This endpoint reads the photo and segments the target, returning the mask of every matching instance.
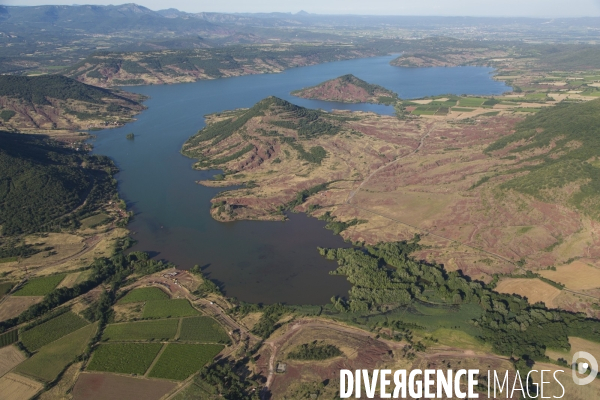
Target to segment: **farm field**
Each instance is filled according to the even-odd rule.
[[[583,351],[587,352],[591,354],[598,359],[600,356],[600,343],[592,342],[581,338],[575,337],[569,337],[569,342],[572,348],[568,351],[560,351],[549,349],[546,351],[546,355],[551,358],[555,360],[559,358],[563,358],[570,363],[574,354],[578,351]]]
[[[70,393],[77,380],[78,376],[80,375],[83,364],[83,362],[77,360],[69,365],[61,374],[55,385],[42,393],[34,400],[66,400],[65,395]]]
[[[216,322],[213,318],[204,316],[188,318],[183,318],[179,340],[184,341],[195,341],[207,343],[229,343],[230,341],[229,337],[221,325]]]
[[[600,391],[600,380],[596,379],[590,384],[583,386],[576,385],[571,378],[571,372],[569,368],[548,363],[536,363],[535,370],[544,370],[551,371],[544,374],[544,381],[547,376],[552,376],[558,369],[565,372],[556,374],[563,387],[557,384],[553,378],[550,383],[544,385],[544,397],[549,398],[559,398],[562,394],[564,399],[573,400],[589,400],[598,398]],[[540,373],[531,375],[535,385],[540,385]],[[537,399],[541,399],[540,395]]]
[[[178,319],[159,320],[134,322],[107,325],[103,335],[103,340],[114,341],[126,341],[149,340],[165,340],[174,339],[177,332],[179,321]]]
[[[3,400],[17,400],[30,399],[43,388],[43,384],[36,381],[14,373],[10,373],[0,378],[0,392]]]
[[[24,331],[21,334],[21,341],[28,351],[33,352],[45,345],[81,328],[88,324],[84,319],[69,311],[32,328]]]
[[[45,277],[35,278],[30,280],[26,282],[24,286],[16,291],[13,295],[16,296],[43,296],[49,293],[56,288],[61,281],[65,278],[66,274],[59,274]]]
[[[143,314],[143,318],[173,318],[190,316],[200,314],[197,310],[192,307],[187,299],[174,299],[170,300],[152,300],[147,302],[144,308]]]
[[[0,283],[0,299],[2,299],[12,288],[13,287],[13,283],[9,282],[4,282]]]
[[[150,377],[178,380],[183,380],[202,368],[205,364],[212,360],[224,347],[220,345],[208,344],[168,344],[166,348],[148,375]]]
[[[593,267],[582,261],[578,260],[573,262],[570,264],[556,267],[556,271],[548,270],[540,271],[539,274],[548,279],[564,284],[568,289],[575,290],[584,290],[600,288],[600,268]]]
[[[143,375],[149,367],[154,359],[161,349],[163,345],[159,343],[117,343],[113,344],[102,344],[95,350],[88,366],[88,370],[93,371],[98,371],[123,373]]]
[[[13,330],[0,334],[0,348],[6,346],[7,346],[18,341],[18,331],[17,329],[13,329]]]
[[[81,221],[81,225],[83,229],[91,229],[109,222],[111,219],[109,215],[105,213],[100,213],[95,215],[94,215],[84,219]]]
[[[129,377],[103,373],[92,373],[84,372],[79,377],[74,387],[72,392],[74,400],[109,400],[121,398],[129,400],[158,400],[167,393],[174,389],[176,384],[172,382],[161,380],[152,380]]]
[[[169,299],[169,295],[162,290],[158,288],[152,287],[144,288],[135,289],[127,293],[124,297],[119,300],[118,304],[123,304],[139,302],[154,300],[164,300]]]
[[[439,105],[425,105],[423,106],[419,106],[414,110],[412,112],[413,115],[444,115],[448,114],[448,107],[446,107]]]
[[[483,99],[479,97],[463,97],[458,101],[458,105],[462,107],[478,107],[480,106],[484,103],[486,99]]]
[[[534,304],[538,302],[543,302],[548,307],[554,307],[554,300],[561,294],[561,290],[553,286],[538,279],[514,278],[508,278],[500,281],[494,290],[500,293],[517,294],[527,298],[530,304]]]
[[[79,282],[80,278],[79,278],[82,273],[83,272],[74,272],[76,273],[71,273],[67,275],[66,276],[59,284],[57,288],[65,287],[70,288],[68,287],[73,287],[75,284]]]
[[[8,346],[6,347],[0,348],[0,376],[4,375],[13,368],[20,363],[26,359],[25,355],[15,346]]]
[[[40,302],[43,300],[43,296],[8,296],[2,303],[0,309],[0,321],[3,321],[12,318],[16,317],[24,311],[31,306]]]
[[[15,371],[30,376],[49,382],[54,380],[63,370],[77,356],[83,352],[90,339],[95,333],[97,328],[97,324],[91,324],[78,330],[41,348],[38,352],[18,366]]]
[[[144,303],[137,302],[139,303],[116,304],[113,306],[114,316],[114,322],[116,323],[133,321],[140,320],[142,317]]]

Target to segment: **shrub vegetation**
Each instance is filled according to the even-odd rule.
[[[336,297],[332,299],[334,309],[342,313],[349,313],[355,317],[385,312],[389,319],[392,310],[400,310],[421,309],[420,314],[436,312],[442,316],[473,308],[479,312],[469,311],[471,317],[467,321],[478,337],[492,346],[493,350],[500,354],[533,360],[546,359],[545,352],[547,348],[560,349],[570,349],[568,336],[579,336],[594,341],[600,341],[600,321],[587,318],[581,315],[559,310],[549,310],[541,303],[532,305],[519,296],[496,293],[480,282],[474,282],[457,271],[447,273],[442,266],[414,259],[409,254],[421,247],[416,239],[410,242],[385,243],[374,246],[367,246],[362,250],[353,248],[345,249],[319,249],[326,258],[338,261],[339,267],[333,274],[345,275],[352,284],[348,300]]]
[[[339,348],[333,345],[329,344],[324,344],[316,342],[305,344],[298,346],[287,355],[287,358],[295,360],[323,360],[332,358],[337,357],[343,354]]]

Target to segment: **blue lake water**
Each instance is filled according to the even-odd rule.
[[[209,214],[210,200],[220,189],[202,187],[194,182],[212,176],[214,172],[192,170],[193,161],[178,153],[184,142],[204,126],[204,115],[237,108],[250,107],[263,98],[273,95],[302,106],[312,108],[372,111],[382,114],[392,114],[394,108],[380,105],[336,103],[302,99],[289,95],[291,91],[310,86],[350,73],[368,82],[381,85],[398,93],[401,98],[415,98],[446,93],[488,95],[499,94],[510,89],[502,83],[491,79],[492,69],[480,67],[432,68],[399,68],[388,65],[393,56],[330,63],[314,66],[291,69],[279,74],[254,75],[184,84],[134,87],[125,89],[151,97],[145,103],[149,109],[139,115],[136,121],[124,127],[96,132],[97,138],[93,140],[95,153],[110,156],[121,170],[118,176],[120,194],[136,214],[129,228],[138,242],[134,249],[148,251],[185,269],[197,264],[206,267],[210,277],[223,285],[227,295],[249,302],[304,304],[326,304],[333,295],[345,295],[350,287],[345,278],[327,275],[337,265],[320,257],[315,247],[342,247],[350,245],[324,228],[325,223],[301,214],[292,214],[287,222],[244,221],[225,223],[214,221]],[[135,141],[124,138],[129,131],[135,133]]]

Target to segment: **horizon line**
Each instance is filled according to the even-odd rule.
[[[326,13],[314,13],[301,10],[296,12],[290,11],[258,11],[254,12],[248,11],[202,11],[194,12],[182,10],[174,7],[155,9],[132,2],[127,3],[117,4],[52,4],[30,5],[6,4],[0,4],[0,7],[17,7],[21,8],[30,7],[83,7],[87,6],[104,7],[114,7],[134,5],[138,7],[142,7],[154,12],[173,10],[192,15],[205,13],[237,15],[284,14],[292,16],[296,16],[300,15],[321,17],[403,17],[430,18],[490,18],[507,19],[511,18],[526,19],[549,20],[560,20],[579,19],[600,18],[600,15],[591,16],[587,15],[564,17],[556,16],[535,16],[513,15],[454,15],[432,14],[380,14]]]

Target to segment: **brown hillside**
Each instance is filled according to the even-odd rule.
[[[66,77],[55,75],[44,75],[35,77],[17,76],[0,76],[0,130],[13,130],[24,132],[73,131],[75,130],[119,126],[131,121],[134,115],[146,108],[139,102],[142,98],[138,95],[121,91],[104,89],[82,83]]]
[[[391,104],[397,99],[397,94],[381,86],[370,84],[350,74],[348,74],[322,83],[316,86],[292,92],[293,95],[304,98],[347,103],[360,103]]]

